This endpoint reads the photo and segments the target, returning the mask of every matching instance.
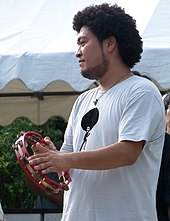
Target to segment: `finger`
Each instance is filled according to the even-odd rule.
[[[46,148],[48,147],[41,144],[38,142],[37,142],[35,146],[37,146],[35,148],[37,152],[44,153],[48,152],[49,150],[49,148]]]
[[[48,170],[47,169],[50,165],[49,166],[49,162],[44,162],[39,164],[38,164],[34,166],[35,171],[36,170],[40,170],[40,171],[44,170]]]
[[[49,165],[49,161],[48,163],[46,156],[42,156],[42,154],[39,154],[35,155],[31,157],[28,158],[29,163],[30,165],[35,167],[36,170],[42,169],[48,166]]]
[[[36,145],[32,145],[31,148],[31,149],[35,155],[36,154],[40,152],[38,150],[36,146]]]
[[[34,154],[39,153],[47,152],[48,150],[48,149],[45,145],[45,144],[37,142],[37,143],[31,146],[31,148],[34,153]]]
[[[50,150],[56,150],[56,148],[53,143],[50,139],[49,137],[45,137],[44,140],[47,146],[48,145],[47,149],[48,148]]]
[[[53,172],[50,168],[49,166],[48,168],[42,169],[41,170],[42,175],[43,174],[47,174],[51,172]]]
[[[48,167],[46,163],[46,169],[43,165],[41,168],[42,169],[40,169],[42,174],[55,173],[53,172],[57,173],[61,173],[63,171],[61,170],[56,166],[58,165],[50,165],[49,163]]]
[[[44,140],[47,145],[51,144],[52,142],[49,137],[45,137]]]
[[[46,154],[42,153],[37,153],[36,155],[32,155],[28,157],[28,161],[37,160],[37,159],[43,159],[41,158],[46,157]],[[37,162],[39,161],[36,161],[36,163]],[[34,161],[34,162],[35,162],[35,161]]]

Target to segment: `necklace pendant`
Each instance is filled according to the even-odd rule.
[[[94,104],[96,107],[98,100],[97,98],[95,101],[93,101]]]

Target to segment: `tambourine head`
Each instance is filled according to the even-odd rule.
[[[20,132],[18,136],[18,138],[13,146],[17,158],[19,163],[28,177],[30,179],[40,188],[50,194],[55,193],[53,194],[69,189],[69,184],[71,180],[69,170],[64,171],[60,173],[51,173],[47,175],[42,174],[41,171],[34,170],[34,167],[30,165],[28,161],[28,157],[32,155],[33,153],[30,147],[38,142],[46,144],[43,138],[40,134],[39,134],[35,132],[29,132],[23,133],[25,132]]]

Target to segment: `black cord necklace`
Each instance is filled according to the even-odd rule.
[[[108,89],[104,91],[102,91],[99,87],[96,93],[95,100],[93,102],[95,106],[96,106],[100,98],[105,94],[112,88],[117,84],[125,77],[132,71],[129,71],[124,75],[116,82]],[[98,98],[97,96],[99,93],[100,91],[100,95]]]
[[[100,87],[97,91],[96,96],[100,93],[99,92],[102,94],[97,98],[97,96],[93,102],[96,107],[97,104],[99,99],[110,89],[111,89],[110,87],[109,89],[104,91],[100,91],[100,89]]]

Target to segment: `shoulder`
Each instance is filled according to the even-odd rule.
[[[137,76],[133,76],[128,79],[127,78],[126,86],[128,95],[132,97],[136,97],[145,96],[149,99],[153,99],[162,104],[163,104],[163,102],[162,97],[160,92],[154,83],[147,79],[142,77]]]
[[[161,94],[156,86],[149,80],[141,77],[135,76],[134,76],[129,77],[129,78],[117,85],[116,91],[117,93],[115,94],[119,94],[122,98],[130,100],[132,99],[137,100],[140,98],[145,96],[146,97],[152,99],[152,98],[158,100],[162,103],[162,98]]]
[[[143,77],[135,76],[133,76],[128,79],[126,80],[129,80],[129,86],[133,87],[136,91],[136,89],[143,91],[155,93],[159,93],[160,95],[160,93],[158,89],[155,84],[151,81]]]

